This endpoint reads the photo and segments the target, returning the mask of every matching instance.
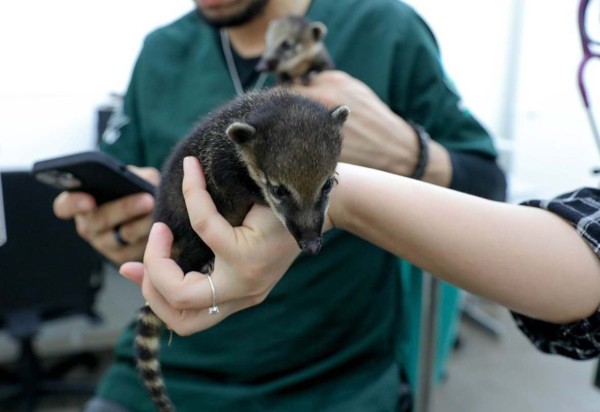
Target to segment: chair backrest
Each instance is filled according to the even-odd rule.
[[[77,235],[72,221],[61,221],[53,215],[52,204],[58,191],[40,183],[27,171],[0,172],[0,179],[2,191],[0,213],[0,232],[6,232],[4,243],[0,242],[0,324],[19,311],[33,312],[42,320],[76,314],[92,314],[96,293],[101,285],[101,258],[88,244]],[[6,225],[3,231],[2,222]]]

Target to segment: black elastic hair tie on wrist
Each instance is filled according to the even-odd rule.
[[[426,130],[420,125],[412,121],[408,121],[409,124],[415,131],[419,141],[419,154],[417,163],[415,169],[410,177],[414,179],[421,179],[425,173],[425,170],[428,162],[429,156],[429,143],[430,137]]]

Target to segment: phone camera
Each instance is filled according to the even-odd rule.
[[[51,171],[47,172],[39,173],[36,175],[37,179],[44,183],[48,184],[54,187],[65,190],[72,190],[81,187],[82,182],[72,174],[68,172],[60,171]]]

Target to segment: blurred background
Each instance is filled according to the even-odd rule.
[[[491,131],[499,141],[499,146],[508,153],[507,164],[513,179],[513,191],[519,194],[521,190],[537,194],[556,193],[579,185],[596,183],[588,171],[600,164],[600,157],[593,140],[576,83],[577,67],[582,56],[577,27],[577,0],[569,0],[551,3],[541,0],[454,0],[408,0],[421,13],[436,34],[448,74],[455,82],[467,106]],[[97,107],[110,102],[110,94],[124,92],[144,35],[154,28],[171,21],[191,8],[190,0],[151,1],[131,0],[124,2],[113,0],[92,3],[69,0],[44,1],[34,0],[27,2],[3,2],[0,6],[0,119],[0,164],[2,168],[27,167],[36,159],[91,148],[95,142],[95,117]],[[591,62],[586,72],[589,90],[598,90],[600,62]],[[600,11],[588,13],[596,19],[595,29],[600,31]]]
[[[556,195],[580,186],[598,186],[598,179],[591,170],[600,166],[600,157],[577,85],[577,71],[582,55],[577,23],[578,1],[516,0],[408,0],[429,23],[438,40],[446,70],[463,96],[464,103],[492,133],[501,152],[501,162],[509,177],[509,201]],[[145,34],[192,9],[190,0],[148,1],[141,0],[89,2],[70,0],[31,0],[26,2],[0,1],[0,171],[28,169],[35,160],[94,148],[97,137],[98,111],[111,104],[111,93],[123,94]],[[446,379],[436,390],[432,411],[591,411],[600,408],[600,392],[592,386],[596,362],[575,362],[539,354],[522,337],[511,322],[506,311],[488,303],[475,303],[502,333],[494,333],[466,316]],[[62,321],[44,330],[36,343],[41,353],[48,356],[75,349],[93,349],[109,360],[111,343],[142,301],[138,290],[114,273],[109,273],[99,299],[99,311],[105,322],[96,327],[79,320]],[[583,77],[600,122],[600,62],[591,61]],[[12,361],[18,349],[0,328],[0,363]],[[590,30],[600,39],[600,1],[592,1]],[[42,404],[43,411],[77,409],[80,399],[57,404]]]

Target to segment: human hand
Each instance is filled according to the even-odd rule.
[[[309,86],[296,85],[292,87],[298,92],[317,99],[327,106],[332,107],[344,104],[350,107],[351,113],[343,128],[344,136],[343,146],[340,161],[378,169],[398,174],[409,175],[413,172],[417,162],[419,151],[417,136],[411,126],[395,113],[364,83],[342,71],[324,71],[312,77]]]
[[[213,296],[209,281],[206,276],[198,272],[184,273],[171,257],[172,233],[166,225],[157,222],[152,228],[145,253],[143,263],[129,262],[122,265],[120,270],[123,275],[141,286],[144,297],[157,316],[179,335],[188,335],[211,327],[235,312],[261,303],[276,284],[300,252],[297,243],[268,207],[254,205],[240,227],[232,227],[218,212],[207,191],[203,173],[197,159],[190,157],[184,161],[183,191],[192,227],[216,255],[212,276],[219,313],[214,315],[208,314],[208,308],[213,306]]]
[[[61,192],[54,202],[53,208],[56,216],[65,220],[74,219],[78,234],[94,247],[99,252],[112,261],[117,264],[133,260],[141,260],[143,255],[152,221],[151,215],[154,205],[153,196],[147,193],[141,193],[128,196],[98,206],[91,195],[81,192]],[[130,166],[130,170],[153,184],[158,184],[161,176],[156,168],[141,168]],[[119,243],[115,234],[116,229],[119,233],[121,238],[126,244]]]

